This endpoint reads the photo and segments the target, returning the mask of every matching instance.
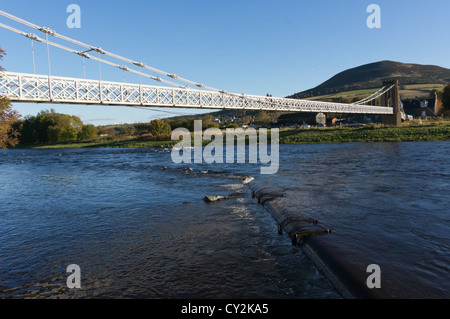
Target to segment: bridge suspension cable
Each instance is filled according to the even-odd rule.
[[[40,38],[34,34],[24,32],[15,28],[9,26],[2,23],[0,23],[0,27],[9,30],[38,42],[41,42],[48,45],[53,46],[66,51],[82,56],[84,58],[91,59],[114,67],[134,73],[147,77],[159,82],[165,83],[169,85],[177,87],[184,88],[184,87],[177,84],[176,83],[159,78],[137,71],[128,68],[94,56],[90,55],[85,52],[81,52],[53,42]]]
[[[386,89],[386,87],[381,88],[380,90],[367,97],[366,98],[356,102],[350,104],[354,105],[355,104],[360,105],[364,104],[369,103],[377,99],[381,96],[385,94],[391,90],[395,85],[393,85]]]
[[[35,75],[36,73],[36,66],[35,59],[34,44],[32,38],[31,40],[32,55],[33,63],[33,69]]]
[[[137,74],[151,79],[160,82],[167,84],[171,86],[186,89],[189,87],[163,79],[159,77],[155,77],[145,73],[131,69],[125,66],[116,64],[107,60],[99,58],[99,55],[107,52],[97,48],[92,48],[87,51],[97,51],[98,57],[90,55],[85,50],[84,52],[73,49],[60,44],[43,39],[32,33],[28,33],[10,26],[0,23],[0,27],[11,31],[26,37],[37,42],[41,42],[48,45],[79,55],[84,58],[91,59],[99,62],[99,68],[100,82],[101,80],[101,75],[100,62],[120,69],[126,71]],[[210,89],[219,93],[243,99],[261,103],[260,98],[244,94],[231,93],[224,90],[219,90],[210,88],[204,85],[196,85],[203,89]],[[270,98],[271,104],[276,105],[284,105],[279,100]],[[133,63],[141,68],[145,68],[145,64],[139,64]],[[51,71],[49,67],[49,77]],[[52,35],[50,30],[48,34]],[[3,13],[0,10],[0,15]]]
[[[87,54],[90,51],[96,51],[98,55],[103,54],[138,66],[140,71],[143,68],[164,74],[173,79],[183,81],[196,86],[202,89],[206,89],[234,97],[238,97],[249,100],[256,101],[260,100],[245,94],[230,93],[225,90],[217,89],[195,82],[182,78],[176,75],[165,72],[149,66],[141,62],[136,62],[130,59],[124,58],[104,50],[99,47],[94,47],[61,35],[50,29],[45,27],[40,27],[29,22],[9,14],[0,10],[0,14],[15,21],[36,29],[49,35],[63,39],[79,45],[89,49],[86,51],[78,51],[56,43],[40,38],[34,34],[25,32],[4,24],[0,22],[0,27],[22,35],[33,40],[47,44],[72,53],[77,54],[85,58],[91,59],[117,68],[149,78],[158,82],[164,83],[174,87],[183,88],[188,88],[188,86],[183,85],[170,81],[165,80],[160,77],[155,77],[139,71],[136,71],[125,66],[116,64],[106,60]],[[279,103],[274,100],[274,104]]]
[[[349,104],[361,104],[369,100],[374,96],[385,89],[385,87],[382,87],[381,89],[368,96],[367,97],[360,100],[356,101],[352,103]]]
[[[142,62],[137,62],[133,60],[120,56],[111,52],[104,50],[100,47],[89,45],[79,41],[57,33],[55,31],[45,27],[40,27],[30,22],[5,12],[0,10],[0,15],[22,24],[40,31],[52,36],[72,43],[107,56],[120,60],[124,62],[138,66],[139,68],[143,68],[166,76],[179,81],[183,82],[202,88],[219,92],[224,91],[208,86],[204,84],[186,79],[175,74],[160,70],[156,68],[149,66]],[[175,84],[176,87],[180,85]],[[168,84],[170,83],[164,82]]]
[[[59,34],[52,30],[46,27],[41,27],[25,20],[12,15],[0,10],[0,15],[24,25],[42,32],[46,34],[46,39],[43,39],[32,33],[27,33],[4,24],[0,22],[0,27],[14,32],[24,36],[34,41],[45,43],[47,47],[49,70],[49,78],[51,74],[49,46],[53,46],[58,48],[78,55],[83,58],[83,70],[85,78],[84,59],[91,59],[99,62],[99,74],[101,83],[101,71],[100,64],[103,63],[121,69],[125,74],[125,70],[139,75],[139,82],[141,82],[141,76],[176,87],[183,89],[188,89],[189,87],[141,72],[143,68],[166,76],[172,79],[192,85],[202,89],[206,89],[210,91],[214,91],[221,94],[230,96],[230,98],[237,98],[261,105],[261,109],[267,104],[277,107],[284,108],[286,103],[283,98],[275,98],[269,97],[265,99],[261,99],[261,97],[251,95],[232,93],[207,86],[203,84],[180,77],[175,74],[169,73],[147,65],[142,62],[138,62],[104,50],[100,47],[92,46],[84,43]],[[88,49],[84,51],[79,51],[60,44],[55,43],[48,40],[49,35]],[[382,91],[383,89],[360,101],[350,104],[356,106],[371,102],[392,88],[391,86],[389,89]],[[131,64],[139,67],[139,71],[134,70],[124,65],[120,65],[100,58],[100,54]],[[87,54],[91,51],[97,52],[97,57]],[[341,103],[343,105],[350,105]]]

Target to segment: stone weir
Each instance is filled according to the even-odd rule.
[[[284,194],[278,194],[272,192],[266,188],[256,186],[252,183],[250,187],[253,196],[259,204],[263,205],[271,214],[277,223],[279,235],[287,234],[292,241],[292,244],[300,248],[313,262],[344,298],[353,299],[385,299],[390,297],[384,290],[375,288],[369,288],[367,283],[368,278],[371,274],[367,272],[367,265],[362,262],[351,260],[347,254],[342,254],[339,247],[334,244],[334,239],[340,235],[324,225],[313,217],[306,214],[297,207],[293,207],[289,204],[287,199]]]

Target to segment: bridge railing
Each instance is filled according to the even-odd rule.
[[[6,72],[1,72],[0,77],[0,95],[5,96],[13,102],[48,103],[56,103],[94,105],[120,105],[150,107],[203,108],[208,109],[239,109],[299,112],[349,113],[361,114],[393,114],[393,107],[373,106],[291,99],[272,97],[232,94],[225,92],[218,92],[198,90],[186,88],[175,88],[104,81],[52,76]]]

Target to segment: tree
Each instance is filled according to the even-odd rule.
[[[184,119],[176,119],[168,120],[168,122],[171,128],[171,130],[174,130],[178,128],[185,128],[192,132],[194,129],[194,119],[192,118],[186,118]]]
[[[82,130],[83,124],[80,118],[76,116],[69,116],[71,115],[57,113],[52,110],[50,111],[43,111],[39,113],[36,119],[37,124],[37,130],[40,143],[60,143],[76,141],[78,138],[78,133]]]
[[[240,120],[240,124],[244,125],[248,125],[249,124],[253,121],[253,118],[250,116],[246,116],[244,117]]]
[[[258,124],[269,124],[272,120],[271,116],[266,112],[264,111],[257,111],[259,112],[255,115],[254,122]]]
[[[446,110],[450,110],[450,84],[448,84],[444,89],[442,93],[442,100],[443,106]]]
[[[133,135],[136,133],[136,127],[134,125],[130,124],[125,124],[120,127],[120,135],[132,136]]]
[[[78,140],[78,136],[84,126],[80,118],[76,116],[69,116],[71,115],[57,113],[53,110],[45,110],[40,112],[37,116],[29,116],[23,121],[18,123],[18,127],[20,128],[21,136],[20,142],[23,144],[35,144],[58,143],[70,142]]]
[[[229,128],[236,129],[240,126],[236,123],[230,123],[226,125],[226,128]]]
[[[151,127],[150,131],[153,136],[156,137],[163,138],[167,138],[171,136],[172,132],[171,126],[166,121],[160,120],[155,120],[151,122]]]
[[[13,128],[13,124],[19,119],[19,115],[16,111],[12,109],[10,101],[4,97],[0,97],[0,149],[5,149],[9,146],[13,147],[18,144],[19,141],[18,138],[20,134],[17,130]],[[5,51],[0,48],[0,60],[2,60],[4,55],[5,55]],[[0,65],[0,72],[4,70]]]
[[[205,128],[207,129],[211,128],[215,128],[219,129],[220,127],[221,126],[217,123],[209,123],[207,127]]]
[[[108,136],[109,139],[111,139],[118,135],[118,131],[114,128],[116,127],[108,126],[99,126],[98,128],[97,126],[98,133],[99,135]]]
[[[98,132],[97,128],[93,125],[92,124],[88,124],[88,125],[83,126],[81,130],[78,134],[78,140],[83,141],[93,141],[97,139],[98,137]]]
[[[19,115],[16,111],[11,109],[11,105],[10,101],[3,97],[0,97],[0,149],[5,149],[9,146],[14,147],[19,143],[19,132],[13,128],[13,124],[19,119]]]
[[[204,116],[202,120],[202,129],[204,130],[212,126],[209,126],[212,124],[214,119],[212,115],[210,114],[208,114]]]

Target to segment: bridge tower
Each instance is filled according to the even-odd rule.
[[[386,93],[382,96],[381,101],[382,105],[390,107],[393,107],[393,115],[382,115],[382,122],[387,125],[400,126],[402,121],[401,116],[401,101],[399,91],[399,83],[397,79],[392,81],[384,81],[382,86],[390,86],[394,85],[393,88]]]

